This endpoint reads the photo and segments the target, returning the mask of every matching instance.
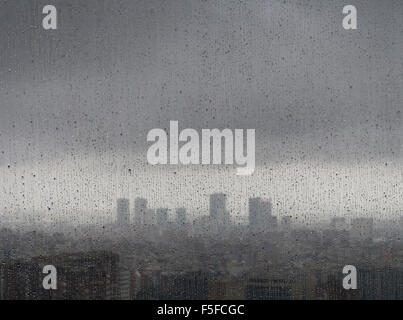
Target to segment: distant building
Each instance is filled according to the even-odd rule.
[[[145,218],[147,207],[147,200],[144,198],[136,198],[135,201],[134,208],[135,220],[135,224],[139,226],[145,224]]]
[[[258,197],[259,198],[249,198],[249,224],[252,230],[256,232],[271,231],[277,229],[277,218],[271,214],[272,208],[270,201],[264,200]]]
[[[167,273],[159,275],[154,281],[145,281],[141,284],[141,288],[137,295],[136,299],[152,299],[175,300],[182,300],[186,299],[191,300],[203,300],[207,299],[208,287],[208,274],[200,272],[188,272],[180,274],[173,274]]]
[[[335,217],[331,219],[330,227],[331,229],[339,231],[344,231],[348,229],[348,226],[345,218],[343,217]]]
[[[403,300],[403,286],[401,285],[403,282],[403,272],[401,268],[396,268],[389,266],[388,267],[374,268],[362,267],[357,275],[357,282],[360,284],[357,289],[357,293],[360,300]]]
[[[373,235],[373,219],[371,218],[367,218],[362,217],[358,218],[353,218],[351,221],[351,233],[352,237],[364,240],[365,239],[372,239]]]
[[[155,225],[157,221],[156,220],[156,213],[155,209],[154,209],[148,208],[150,209],[146,209],[144,219],[144,225],[147,226],[153,226]]]
[[[273,279],[255,278],[251,278],[248,282],[245,289],[245,296],[247,300],[289,300],[293,299],[293,289],[295,285],[295,281],[287,279]]]
[[[96,252],[72,253],[63,254],[52,256],[43,256],[21,261],[9,261],[1,265],[1,273],[2,277],[1,294],[2,299],[9,300],[42,300],[46,299],[65,300],[107,300],[120,299],[119,280],[119,255],[104,251],[98,251]],[[44,276],[42,272],[44,266],[49,264],[55,266],[57,270],[57,290],[45,290],[42,285],[42,281]]]
[[[50,299],[49,291],[43,290],[41,285],[42,271],[38,265],[29,261],[21,260],[10,260],[0,266],[1,282],[1,292],[0,294],[1,300],[41,300]]]
[[[222,227],[223,227],[229,224],[230,220],[229,212],[226,207],[226,202],[227,198],[226,194],[222,193],[216,193],[210,195],[210,208],[209,206],[210,214],[210,218],[211,218]]]
[[[187,221],[186,216],[186,209],[184,208],[177,208],[176,211],[175,223],[176,225],[181,227],[185,226]]]
[[[219,230],[218,224],[216,220],[210,216],[206,215],[199,217],[193,221],[193,233],[199,236],[204,236],[208,234],[216,234],[220,231]]]
[[[129,300],[133,299],[132,287],[133,277],[133,272],[132,272],[126,268],[121,268],[119,272],[119,279],[120,299],[123,300]]]
[[[117,200],[117,224],[120,226],[128,226],[130,223],[130,203],[128,199],[121,198]]]
[[[161,227],[162,226],[166,226],[168,223],[168,208],[158,208],[157,210],[156,208],[156,213],[157,225]]]
[[[216,193],[210,195],[210,209],[209,207],[210,212],[210,216],[214,218],[218,218],[222,215],[225,215],[227,210],[226,209],[226,200],[227,198],[226,194],[222,193]]]
[[[287,232],[291,231],[292,227],[292,217],[290,216],[283,216],[281,220],[281,229],[283,232]]]

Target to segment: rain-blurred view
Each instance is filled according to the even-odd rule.
[[[403,299],[403,54],[403,0],[221,0],[0,0],[0,300],[74,299],[115,300],[237,299],[264,300]]]

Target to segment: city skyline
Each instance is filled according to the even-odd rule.
[[[156,207],[158,208],[147,207],[148,203],[147,199],[143,198],[135,198],[134,203],[134,210],[131,210],[131,203],[129,199],[123,198],[116,199],[115,222],[115,226],[127,228],[131,225],[136,227],[151,226],[166,228],[170,226],[189,226],[196,224],[203,224],[204,218],[209,218],[211,223],[218,226],[217,230],[228,231],[226,227],[232,225],[239,226],[238,221],[234,220],[227,208],[227,194],[223,193],[214,193],[209,195],[209,209],[207,214],[196,217],[190,216],[186,208],[182,207],[178,207],[173,209]],[[294,228],[300,228],[297,218],[289,215],[283,216],[277,216],[272,214],[272,204],[270,199],[263,199],[260,197],[253,197],[248,199],[248,214],[245,225],[249,226],[250,232],[265,233],[263,232],[289,231]],[[350,231],[354,234],[360,234],[360,237],[371,237],[374,230],[376,220],[372,217],[364,216],[353,217],[348,219],[342,216],[335,216],[327,220],[327,224],[323,224],[321,228],[328,227],[337,231]],[[398,224],[403,228],[403,214],[397,218]],[[123,219],[126,223],[121,223]],[[397,224],[396,228],[400,228]]]

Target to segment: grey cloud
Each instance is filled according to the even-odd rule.
[[[95,153],[144,153],[146,132],[155,127],[166,127],[171,119],[179,120],[180,127],[206,128],[223,127],[257,128],[259,162],[316,157],[340,160],[356,158],[396,157],[400,155],[402,80],[403,69],[402,56],[403,5],[401,1],[355,1],[359,11],[359,31],[345,32],[341,27],[343,1],[177,1],[112,1],[54,2],[59,10],[59,30],[49,33],[40,28],[40,10],[44,1],[19,1],[4,1],[0,21],[0,44],[2,49],[0,65],[1,125],[0,145],[4,164],[11,159],[46,157]]]

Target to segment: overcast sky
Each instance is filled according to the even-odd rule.
[[[231,213],[245,215],[247,197],[254,195],[271,198],[279,215],[291,212],[304,218],[331,214],[392,216],[400,213],[403,206],[402,148],[403,70],[403,2],[399,0],[350,0],[358,9],[358,30],[344,31],[342,24],[344,0],[265,0],[259,1],[167,0],[51,1],[58,9],[58,31],[44,31],[41,25],[42,9],[50,1],[0,0],[0,174],[2,211],[6,214],[51,208],[50,214],[74,215],[78,210],[113,209],[116,196],[146,196],[152,205],[173,207],[181,205],[200,211],[207,209],[208,194],[214,191],[228,192]],[[147,133],[151,128],[167,128],[170,120],[179,120],[179,128],[256,128],[256,155],[258,167],[252,177],[237,177],[232,167],[151,167],[146,163]]]

